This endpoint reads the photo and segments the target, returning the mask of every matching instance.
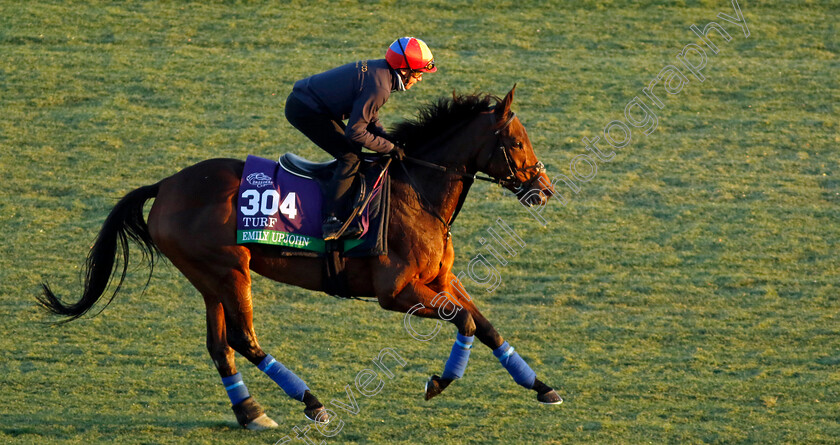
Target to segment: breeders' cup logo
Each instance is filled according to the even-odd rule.
[[[246,181],[257,188],[267,187],[273,183],[272,178],[261,172],[258,172],[250,174],[246,177]]]

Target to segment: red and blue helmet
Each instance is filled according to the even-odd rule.
[[[413,71],[432,73],[437,70],[432,53],[424,41],[413,37],[403,37],[396,40],[391,44],[386,52],[386,60],[393,69],[402,69],[407,68]]]

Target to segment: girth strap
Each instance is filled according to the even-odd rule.
[[[351,294],[348,283],[348,279],[345,268],[346,264],[345,259],[342,255],[343,251],[343,241],[332,240],[334,241],[326,241],[326,251],[324,257],[323,279],[324,285],[324,292],[330,295],[345,298],[351,298]]]

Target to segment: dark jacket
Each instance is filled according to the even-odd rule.
[[[383,137],[387,135],[378,118],[378,110],[389,99],[391,91],[397,89],[400,83],[396,73],[391,69],[385,59],[359,61],[344,65],[322,73],[314,75],[296,82],[293,89],[295,96],[313,110],[328,115],[337,120],[349,119],[345,131],[347,138],[360,145],[377,152],[383,153],[391,151],[395,145]]]

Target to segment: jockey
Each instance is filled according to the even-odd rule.
[[[325,192],[325,219],[323,223],[324,240],[334,239],[349,211],[346,207],[350,188],[359,166],[362,147],[381,153],[388,153],[401,160],[404,156],[402,149],[395,145],[379,120],[378,111],[389,98],[392,91],[405,91],[421,80],[423,74],[437,71],[431,51],[422,40],[412,37],[404,37],[396,40],[387,49],[385,59],[365,60],[350,63],[296,82],[285,106],[285,115],[288,121],[317,145],[337,159],[338,164],[328,188]],[[345,233],[341,237],[356,237],[359,233]]]

